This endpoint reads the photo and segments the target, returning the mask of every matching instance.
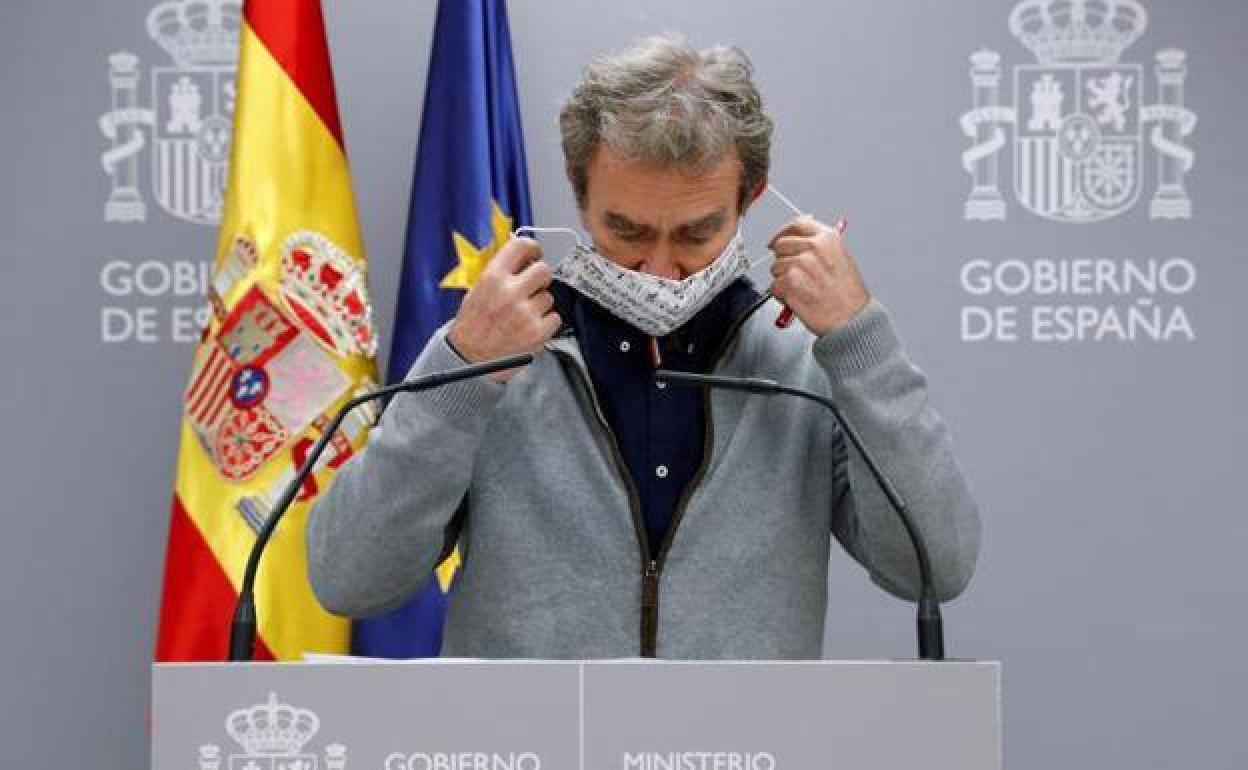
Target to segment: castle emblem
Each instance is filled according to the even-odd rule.
[[[181,220],[206,225],[218,225],[222,212],[236,87],[235,82],[241,18],[241,0],[169,0],[154,7],[145,20],[148,34],[170,56],[173,66],[158,66],[150,69],[151,97],[150,108],[139,105],[141,73],[138,56],[125,50],[109,56],[112,109],[98,120],[101,132],[112,143],[100,158],[112,184],[103,215],[108,222],[147,221],[147,208],[140,186],[140,159],[150,134],[149,166],[151,194],[165,211]]]
[[[346,770],[346,747],[340,744],[331,744],[324,747],[324,764],[319,763],[322,757],[304,750],[320,728],[319,719],[315,713],[279,702],[275,693],[270,693],[267,702],[234,711],[225,719],[225,729],[243,751],[223,757],[219,745],[207,744],[199,747],[198,770],[323,770]]]
[[[1137,202],[1146,174],[1154,174],[1149,213],[1151,219],[1190,219],[1193,207],[1184,185],[1184,177],[1192,168],[1195,154],[1183,143],[1194,128],[1197,116],[1183,105],[1187,55],[1181,50],[1167,49],[1156,53],[1154,104],[1144,105],[1147,74],[1141,65],[1120,62],[1121,54],[1144,33],[1149,17],[1137,0],[1022,0],[1009,15],[1009,30],[1035,57],[1036,62],[1013,68],[1014,107],[1000,104],[1001,57],[996,51],[982,50],[971,55],[972,109],[960,118],[962,132],[975,143],[963,154],[962,163],[974,183],[963,212],[966,220],[1000,220],[1006,217],[1006,205],[1000,190],[1000,152],[1006,144],[1006,127],[1013,126],[1013,155],[1010,173],[1017,203],[1038,216],[1060,222],[1087,223],[1105,220],[1127,211]],[[1148,154],[1156,155],[1155,165],[1145,161]]]

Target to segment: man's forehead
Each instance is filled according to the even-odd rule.
[[[587,177],[587,208],[598,209],[600,219],[606,221],[605,213],[610,211],[616,221],[625,220],[634,224],[685,226],[730,211],[738,201],[743,168],[734,151],[704,163],[656,163],[620,155],[605,145],[600,145],[590,160]]]

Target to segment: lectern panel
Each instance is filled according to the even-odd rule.
[[[159,770],[814,770],[821,767],[860,770],[1000,770],[999,665],[994,663],[809,662],[805,663],[555,662],[369,662],[350,663],[158,664],[153,671],[152,769]]]

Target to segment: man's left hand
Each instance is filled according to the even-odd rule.
[[[847,323],[867,305],[869,295],[856,263],[845,247],[840,228],[827,225],[808,216],[800,216],[775,233],[768,245],[776,254],[771,269],[773,279],[772,292],[775,297],[789,307],[813,334],[821,336]]]

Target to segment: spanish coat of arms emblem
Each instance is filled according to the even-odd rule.
[[[151,106],[141,106],[139,99],[142,74],[138,55],[124,50],[109,56],[112,109],[99,119],[100,130],[111,143],[100,160],[112,183],[104,212],[106,222],[139,222],[147,220],[147,206],[140,185],[143,149],[151,143],[147,159],[151,193],[162,209],[181,220],[206,225],[219,224],[222,215],[236,87],[235,82],[241,18],[241,0],[171,0],[156,5],[146,19],[146,29],[153,40],[168,54],[173,64],[150,69]]]
[[[225,730],[242,751],[225,756],[217,744],[206,744],[199,747],[198,770],[323,770],[345,770],[347,762],[347,748],[340,743],[325,745],[323,757],[304,749],[320,729],[320,720],[314,712],[280,702],[275,693],[270,693],[266,702],[232,712],[225,719]]]
[[[1025,0],[1015,6],[1008,20],[1011,33],[1035,55],[1035,63],[1016,66],[1011,79],[1016,106],[1001,105],[1001,57],[996,51],[982,50],[971,55],[972,110],[961,117],[961,129],[974,143],[961,159],[974,184],[963,211],[967,220],[1005,219],[1006,205],[999,187],[1007,127],[1014,128],[1011,174],[1016,201],[1031,213],[1054,221],[1079,223],[1098,222],[1123,213],[1137,203],[1145,176],[1151,171],[1155,182],[1148,215],[1154,219],[1191,218],[1192,204],[1183,183],[1194,162],[1194,152],[1183,143],[1195,126],[1196,115],[1183,105],[1187,55],[1176,48],[1158,51],[1153,69],[1155,104],[1144,105],[1148,75],[1142,65],[1121,62],[1122,53],[1145,32],[1149,16],[1137,0]],[[1156,154],[1155,167],[1148,168],[1146,149]]]

